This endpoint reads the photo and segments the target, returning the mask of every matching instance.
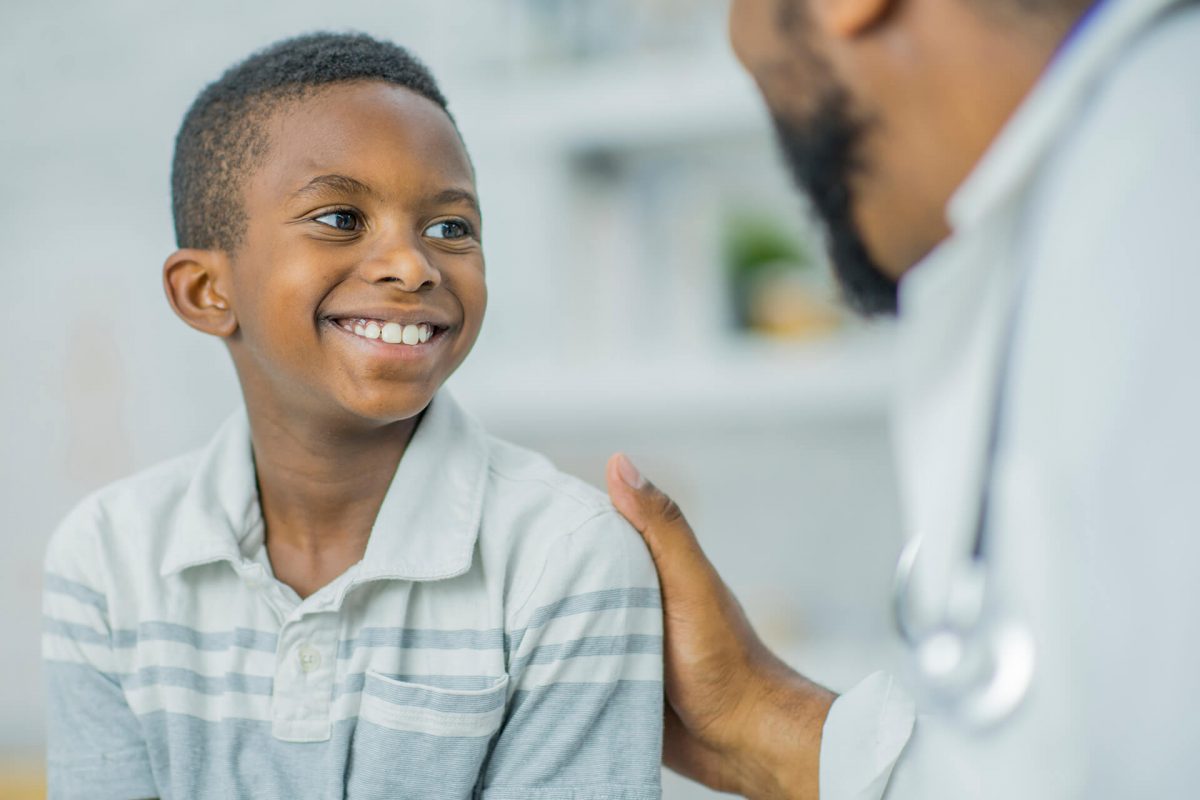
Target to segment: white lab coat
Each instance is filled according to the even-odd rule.
[[[904,680],[877,674],[836,700],[825,726],[821,757],[821,800],[1148,798],[1200,797],[1200,505],[1200,5],[1168,0],[1108,0],[1051,66],[947,207],[954,234],[903,279],[901,287],[901,381],[895,423],[906,529],[924,536],[915,589],[923,607],[939,603],[949,572],[970,550],[998,363],[1013,303],[1019,310],[997,459],[989,532],[994,600],[1030,626],[1038,648],[1032,690],[1016,714],[994,731],[972,734],[944,718],[914,711]]]

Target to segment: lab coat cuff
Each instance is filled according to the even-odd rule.
[[[911,698],[889,674],[876,672],[839,697],[832,705],[823,727],[819,772],[820,800],[881,800],[886,790],[894,767],[913,731],[915,708]]]

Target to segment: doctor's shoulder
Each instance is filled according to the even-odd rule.
[[[1065,238],[1077,232],[1083,242],[1109,243],[1138,236],[1142,219],[1169,219],[1172,207],[1194,211],[1200,203],[1194,191],[1180,192],[1200,171],[1200,79],[1200,4],[1188,3],[1160,17],[1098,73],[1091,88],[1080,97],[1068,123],[1062,127],[1039,176],[1031,223],[1050,237]],[[1190,231],[1172,231],[1159,225],[1160,233],[1183,235],[1194,241]],[[1079,220],[1079,226],[1062,225],[1072,219]],[[1043,213],[1051,217],[1039,225]]]
[[[1033,184],[1010,256],[1029,272],[1018,325],[1017,363],[1012,378],[1014,434],[1021,442],[1021,461],[1051,505],[1110,509],[1151,474],[1158,489],[1166,489],[1200,443],[1195,404],[1200,401],[1200,374],[1195,369],[1195,303],[1200,294],[1200,238],[1195,233],[1200,211],[1200,61],[1200,5],[1183,3],[1152,21],[1097,77],[1059,133]],[[1161,497],[1144,510],[1163,507]]]
[[[1023,217],[1016,258],[1029,263],[1031,300],[1041,318],[1057,317],[1053,331],[1073,341],[1082,336],[1117,355],[1130,344],[1130,331],[1151,328],[1187,311],[1200,288],[1200,238],[1193,234],[1200,210],[1200,106],[1200,5],[1184,4],[1153,23],[1102,71],[1063,124],[1033,183]]]

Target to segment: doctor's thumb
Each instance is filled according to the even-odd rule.
[[[607,462],[606,477],[610,498],[617,509],[643,537],[655,562],[663,582],[667,583],[674,574],[698,569],[711,570],[711,566],[702,551],[694,533],[677,504],[667,495],[643,477],[626,455],[617,453]]]

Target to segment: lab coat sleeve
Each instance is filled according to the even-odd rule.
[[[894,767],[912,734],[914,723],[914,703],[893,677],[878,671],[835,700],[823,728],[820,758],[820,800],[880,800],[886,791]]]

